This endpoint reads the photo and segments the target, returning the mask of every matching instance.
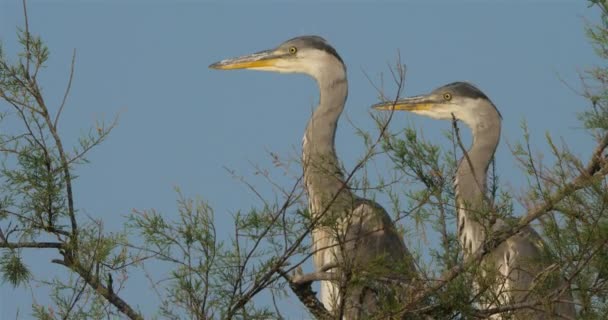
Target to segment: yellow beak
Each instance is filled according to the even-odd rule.
[[[271,67],[275,65],[277,61],[284,57],[286,54],[277,52],[274,50],[267,50],[256,53],[229,59],[222,60],[218,62],[211,64],[208,68],[222,70],[245,69]]]
[[[395,101],[385,102],[376,104],[371,107],[377,110],[393,110],[414,111],[431,110],[437,103],[431,100],[426,97],[412,97],[410,98],[406,98]]]

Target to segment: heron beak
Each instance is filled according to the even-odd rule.
[[[415,111],[424,111],[433,109],[437,104],[436,102],[424,96],[418,96],[416,97],[406,98],[395,101],[390,101],[376,104],[371,107],[377,110],[392,110]]]
[[[255,69],[260,68],[271,67],[275,66],[275,63],[287,55],[284,53],[278,52],[275,50],[266,50],[259,52],[234,58],[225,59],[210,65],[209,68],[214,69],[222,70],[245,69]]]

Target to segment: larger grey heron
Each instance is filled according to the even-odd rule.
[[[314,265],[317,271],[328,269],[337,263],[341,281],[321,281],[320,299],[327,309],[346,319],[366,318],[380,310],[379,306],[394,297],[394,293],[384,294],[370,283],[345,287],[344,279],[356,272],[356,280],[347,282],[360,284],[363,274],[378,274],[378,268],[388,268],[393,275],[398,271],[404,277],[415,275],[413,260],[387,212],[375,202],[357,197],[347,188],[335,149],[334,143],[338,120],[344,108],[348,90],[346,66],[336,50],[323,38],[316,36],[302,36],[291,39],[273,49],[213,63],[210,68],[223,70],[238,69],[247,69],[285,73],[304,73],[315,79],[320,91],[320,101],[307,125],[303,139],[302,152],[303,173],[312,219],[320,221],[312,231]],[[296,104],[293,100],[284,104]]]
[[[487,216],[488,204],[486,192],[487,171],[499,142],[501,127],[501,115],[493,103],[481,90],[466,82],[456,82],[438,88],[427,94],[374,105],[374,109],[387,110],[404,110],[437,119],[462,121],[472,130],[473,144],[459,162],[454,182],[457,206],[457,221],[458,239],[466,257],[475,253],[486,239],[489,231],[504,227],[505,221]],[[548,251],[542,239],[532,227],[528,226],[519,233],[509,238],[484,258],[484,264],[497,269],[503,281],[493,287],[494,300],[484,305],[488,309],[500,304],[528,302],[531,300],[543,298],[529,293],[535,281],[542,273],[550,271],[553,262],[548,258]],[[574,318],[575,312],[569,288],[561,297],[552,297],[552,302],[529,307],[515,312],[496,315],[491,318],[542,319]],[[560,289],[564,281],[555,281],[551,289]]]

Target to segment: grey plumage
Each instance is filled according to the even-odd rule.
[[[377,109],[386,110],[404,110],[438,119],[450,120],[454,118],[463,122],[472,130],[473,142],[465,157],[460,160],[454,181],[457,205],[457,229],[459,242],[466,257],[475,253],[486,239],[487,233],[504,227],[506,222],[489,215],[492,204],[487,200],[486,189],[487,171],[499,142],[501,126],[501,115],[493,103],[481,90],[466,82],[456,82],[441,87],[428,94],[399,100],[395,103],[383,103],[373,106]],[[533,289],[553,266],[548,249],[542,239],[530,226],[508,239],[484,258],[485,270],[496,270],[501,281],[490,288],[494,298],[480,304],[485,308],[491,308],[501,304],[526,302],[547,297],[531,293]],[[559,319],[559,316],[572,318],[575,314],[574,305],[565,301],[573,301],[569,289],[559,297],[559,301],[509,313],[494,315],[494,319]],[[560,288],[564,281],[553,276],[549,285],[553,289]],[[483,272],[483,276],[496,276]]]
[[[473,85],[469,83],[465,82],[453,82],[435,90],[441,92],[450,92],[458,96],[463,97],[474,99],[483,99],[487,100],[491,103],[490,99],[479,89]]]
[[[312,230],[314,267],[319,271],[338,262],[339,268],[328,271],[338,276],[336,281],[321,281],[321,300],[327,308],[345,319],[356,319],[367,318],[377,313],[381,306],[392,301],[397,303],[401,299],[399,289],[377,277],[405,279],[411,279],[416,273],[412,258],[389,216],[384,209],[374,202],[357,197],[347,188],[335,150],[334,141],[338,120],[343,110],[348,92],[346,68],[337,51],[322,38],[317,36],[304,36],[291,39],[272,49],[236,58],[224,60],[209,66],[217,69],[251,69],[287,73],[304,73],[315,79],[320,91],[319,103],[308,123],[303,139],[302,156],[305,186],[313,219],[318,219],[320,223]]]
[[[286,41],[279,47],[283,46],[287,46],[305,47],[320,50],[325,52],[331,55],[337,59],[340,63],[344,65],[344,62],[341,57],[335,49],[323,38],[319,36],[313,35],[307,35],[303,36],[295,37]]]

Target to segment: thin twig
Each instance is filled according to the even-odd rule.
[[[100,281],[81,265],[75,261],[68,261],[55,259],[51,262],[64,266],[80,275],[84,281],[90,285],[96,292],[102,296],[113,305],[121,312],[131,319],[134,320],[143,320],[144,318],[139,313],[134,310],[119,296],[112,290],[103,285]]]
[[[74,49],[73,52],[70,69],[70,75],[69,73],[68,83],[65,90],[61,105],[60,106],[58,110],[54,120],[53,125],[56,129],[61,114],[66,103],[70,92],[73,78],[74,74],[75,64],[76,53],[76,49]]]
[[[22,248],[39,248],[37,249],[44,248],[65,249],[66,247],[65,243],[55,242],[8,242],[4,239],[1,240],[4,242],[0,242],[0,248],[7,248],[11,249]]]

